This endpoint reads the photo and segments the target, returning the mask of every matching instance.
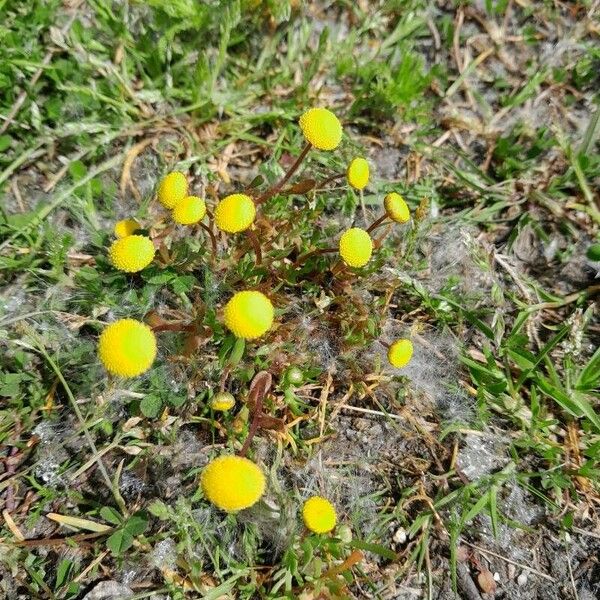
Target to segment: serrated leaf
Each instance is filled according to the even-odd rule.
[[[140,405],[140,410],[145,417],[149,418],[153,418],[157,417],[161,410],[162,406],[162,400],[158,396],[152,395],[147,395],[141,400]]]
[[[166,504],[160,500],[156,500],[149,505],[148,509],[149,513],[158,518],[164,520],[168,518],[169,514],[169,510]]]

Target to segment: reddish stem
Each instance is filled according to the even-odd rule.
[[[346,176],[345,172],[340,174],[335,174],[329,177],[319,184],[318,184],[317,188],[320,189],[324,187],[329,183],[338,179],[340,179]]]
[[[213,254],[216,258],[217,250],[217,241],[215,236],[211,228],[203,223],[200,223],[200,227],[206,231],[209,235],[210,236],[213,253]]]
[[[384,213],[384,214],[371,224],[367,230],[367,234],[371,232],[383,223],[387,218],[387,213]]]
[[[275,184],[270,188],[256,200],[256,204],[261,204],[266,201],[279,192],[291,177],[297,170],[312,147],[311,143],[307,143],[296,161],[281,180]]]
[[[263,401],[271,386],[272,380],[271,374],[265,371],[260,371],[254,378],[251,384],[248,400],[248,404],[252,405],[253,417],[248,433],[247,437],[241,449],[238,453],[238,456],[245,457],[252,440],[260,426],[261,418],[263,415]]]

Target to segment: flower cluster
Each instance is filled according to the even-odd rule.
[[[334,113],[324,108],[311,108],[300,117],[299,124],[306,141],[302,154],[281,181],[262,194],[234,193],[221,198],[210,213],[203,198],[190,193],[190,185],[185,174],[179,171],[170,172],[161,181],[157,190],[158,201],[170,212],[174,226],[202,227],[210,235],[214,252],[218,249],[214,227],[224,235],[245,234],[255,250],[257,265],[261,262],[260,243],[254,229],[258,210],[261,204],[279,192],[311,149],[332,151],[340,145],[343,135],[342,125]],[[205,498],[221,510],[233,513],[249,508],[258,502],[265,492],[267,484],[264,472],[256,463],[243,456],[244,450],[241,456],[221,455],[210,462],[202,471],[200,484]],[[107,326],[100,336],[98,344],[99,358],[108,372],[118,377],[137,377],[152,367],[158,351],[155,332],[147,325],[133,319],[122,319]],[[336,252],[339,257],[335,264],[338,271],[345,268],[360,269],[369,263],[381,240],[372,238],[371,233],[384,222],[407,223],[410,219],[410,209],[400,194],[391,191],[383,200],[384,214],[367,229],[352,227],[341,233],[337,248],[315,250],[315,252]],[[235,337],[244,340],[255,340],[267,334],[274,326],[276,312],[268,290],[242,289],[234,293],[222,309],[222,322]],[[115,239],[107,252],[114,268],[134,275],[149,266],[155,258],[155,245],[160,246],[159,238],[152,235],[152,229],[146,229],[134,218],[118,221],[114,228]],[[314,495],[305,502],[302,509],[302,517],[308,530],[320,535],[332,531],[338,519],[334,506],[325,498]],[[354,157],[349,164],[345,174],[348,185],[362,195],[370,180],[370,163],[363,157]],[[410,339],[399,339],[388,346],[387,360],[393,368],[401,369],[411,361],[413,347]],[[232,410],[236,404],[234,396],[225,390],[222,382],[221,390],[210,399],[210,409],[222,413]],[[288,370],[287,384],[301,383],[303,375],[297,368],[298,373]],[[208,214],[208,223],[201,223]]]
[[[231,513],[235,513],[253,506],[261,499],[266,489],[266,478],[264,473],[258,465],[245,457],[230,455],[222,455],[209,462],[200,475],[200,483],[204,496],[219,509]],[[328,533],[335,528],[337,521],[337,515],[334,507],[330,501],[320,496],[313,496],[304,502],[302,510],[302,515],[306,528],[314,533],[321,534]]]

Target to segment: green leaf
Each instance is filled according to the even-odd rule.
[[[111,507],[105,506],[100,509],[100,515],[102,519],[114,525],[121,525],[123,519],[118,511]]]
[[[497,500],[497,489],[494,485],[490,490],[489,495],[489,505],[490,517],[492,526],[492,530],[495,538],[499,537],[498,536],[498,523]]]
[[[177,394],[171,395],[171,394],[167,396],[167,403],[175,408],[179,408],[180,407],[186,402],[187,398],[185,394]]]
[[[147,282],[151,284],[163,284],[168,282],[174,279],[175,275],[169,271],[165,273],[161,273],[153,276],[147,279]]]
[[[169,509],[167,505],[163,502],[159,500],[156,500],[150,504],[148,508],[149,513],[154,516],[162,520],[166,520],[169,516]]]
[[[560,329],[558,333],[549,340],[544,346],[536,358],[533,364],[528,369],[520,375],[515,387],[515,391],[517,391],[523,383],[539,365],[549,353],[566,335],[571,330],[571,326],[565,326]]]
[[[163,404],[161,398],[155,395],[149,394],[142,399],[140,403],[140,410],[145,417],[149,418],[153,418],[157,417],[161,410]]]
[[[596,243],[587,248],[586,255],[589,260],[597,262],[600,261],[600,243]]]
[[[112,553],[117,555],[121,554],[125,551],[132,546],[134,539],[130,532],[124,529],[119,529],[108,538],[107,543],[107,547]]]
[[[595,352],[585,367],[580,374],[576,382],[575,387],[578,390],[590,391],[596,388],[600,382],[600,346]]]
[[[9,148],[11,144],[12,139],[11,136],[7,135],[3,135],[1,136],[0,137],[0,152],[3,152]]]
[[[230,356],[228,361],[231,366],[236,366],[240,361],[244,353],[245,347],[245,340],[242,338],[237,338]]]
[[[386,547],[375,543],[371,543],[359,540],[354,540],[351,544],[352,547],[356,549],[368,551],[383,557],[390,560],[395,560],[397,557],[397,553]]]
[[[469,523],[472,519],[484,510],[490,499],[490,491],[481,496],[479,499],[463,517],[461,521],[465,524]]]
[[[77,160],[70,163],[69,168],[69,172],[74,181],[78,181],[82,179],[86,176],[87,172],[87,168],[82,161]]]
[[[569,413],[578,418],[585,415],[599,433],[600,431],[600,418],[586,398],[582,394],[575,392],[569,395],[553,385],[545,378],[540,376],[536,378],[536,382],[541,390],[547,395],[552,398]]]
[[[148,525],[148,514],[144,511],[138,511],[127,520],[124,527],[131,535],[136,536],[141,535],[146,529]]]
[[[61,587],[65,582],[69,572],[73,564],[73,562],[65,558],[66,559],[62,559],[57,568],[56,577],[55,590]]]

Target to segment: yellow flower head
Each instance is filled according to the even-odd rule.
[[[391,344],[387,354],[389,363],[396,368],[404,368],[410,361],[413,354],[413,343],[408,339],[400,339]]]
[[[312,108],[302,114],[299,120],[300,127],[307,141],[315,147],[322,150],[333,150],[339,145],[342,137],[342,127],[340,122],[336,115],[327,109],[323,108]]]
[[[256,291],[243,291],[235,294],[226,305],[224,311],[224,318],[225,324],[238,338],[252,339],[260,337],[271,328],[273,322],[274,312],[273,306],[270,300],[263,293]]]
[[[385,209],[389,217],[394,221],[400,223],[406,223],[410,218],[410,210],[403,197],[399,194],[395,192],[391,192],[385,196],[384,201]]]
[[[131,235],[136,231],[141,228],[140,224],[134,219],[124,219],[116,223],[114,227],[114,233],[117,238],[122,238]]]
[[[100,336],[98,346],[98,354],[105,368],[112,374],[124,377],[134,377],[143,373],[150,368],[155,358],[157,350],[156,339],[152,330],[145,324],[133,319],[121,319],[107,326]]]
[[[220,509],[229,512],[236,512],[250,507],[256,503],[264,493],[266,484],[265,477],[260,467],[246,458],[230,455],[225,455],[212,460],[204,469],[201,475],[201,487],[206,498]]]
[[[214,411],[227,412],[235,406],[235,398],[231,393],[223,391],[214,395],[210,402],[210,406]]]
[[[330,531],[335,527],[337,518],[334,506],[325,498],[318,496],[313,496],[304,503],[302,512],[304,523],[309,530],[316,533],[325,533]]]
[[[348,183],[354,188],[358,190],[362,190],[368,185],[370,172],[369,168],[369,164],[366,159],[358,157],[353,159],[349,165],[347,171],[347,175]]]
[[[252,224],[255,218],[256,210],[253,200],[248,196],[244,194],[232,194],[221,200],[217,205],[214,215],[216,224],[219,229],[229,233],[237,233],[248,229]]]
[[[119,270],[131,273],[140,271],[149,265],[154,258],[155,250],[153,243],[148,237],[140,235],[128,235],[115,241],[109,248],[109,257],[112,264]]]
[[[350,228],[341,237],[339,243],[339,251],[342,258],[346,264],[352,267],[361,267],[367,264],[371,257],[373,248],[373,244],[370,236],[365,230],[358,228]]]
[[[178,201],[187,196],[188,188],[188,183],[184,174],[178,171],[174,171],[165,176],[160,183],[158,190],[158,200],[167,208],[172,209]]]
[[[174,221],[180,224],[187,225],[191,225],[197,223],[204,218],[206,211],[206,206],[204,200],[195,196],[187,196],[176,203],[172,213]]]

